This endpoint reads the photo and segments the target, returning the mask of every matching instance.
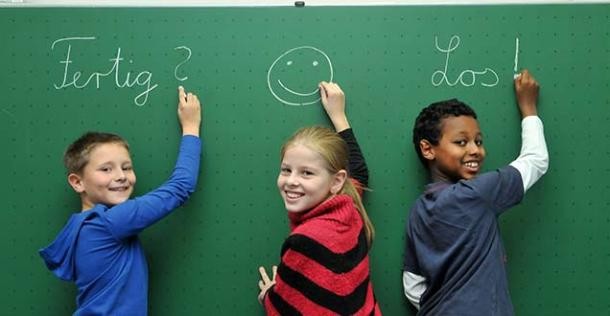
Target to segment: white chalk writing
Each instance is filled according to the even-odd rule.
[[[321,81],[333,82],[333,68],[331,60],[325,52],[315,47],[309,46],[301,46],[287,50],[274,60],[267,72],[267,85],[272,95],[279,101],[287,105],[296,106],[308,105],[316,103],[320,100],[318,84]],[[288,73],[296,73],[312,79],[304,86],[300,84],[290,84],[284,83],[282,76],[290,74]],[[300,88],[302,91],[295,90]]]
[[[518,63],[519,45],[519,38],[516,38],[515,43],[515,50],[514,69],[514,78],[518,77]]]
[[[447,72],[449,67],[450,55],[457,49],[460,44],[460,37],[454,34],[451,38],[446,49],[439,47],[438,41],[438,37],[435,36],[435,46],[438,51],[446,54],[444,68],[443,70],[437,70],[432,74],[431,81],[434,86],[439,86],[445,83],[449,86],[454,86],[458,84],[468,87],[475,85],[478,76],[485,76],[488,81],[482,82],[480,84],[486,87],[491,87],[496,86],[499,82],[499,78],[496,72],[492,69],[487,67],[482,71],[477,71],[469,69],[463,70],[453,82],[449,80]]]
[[[182,49],[187,50],[188,54],[188,55],[185,60],[184,60],[177,65],[174,70],[174,75],[176,79],[180,81],[184,81],[188,79],[188,76],[180,77],[178,77],[178,68],[188,61],[191,57],[192,54],[191,49],[185,46],[180,46],[173,49],[178,50]]]
[[[146,104],[150,92],[156,88],[159,84],[152,84],[152,73],[146,70],[139,72],[133,79],[131,71],[121,74],[120,67],[124,59],[121,55],[121,48],[118,47],[115,56],[108,60],[112,63],[110,69],[104,72],[92,72],[88,77],[84,76],[82,72],[77,70],[73,70],[75,62],[71,57],[73,41],[88,41],[95,40],[95,37],[70,37],[66,38],[61,38],[54,41],[51,46],[51,50],[55,49],[56,45],[61,44],[66,44],[65,58],[58,63],[64,64],[63,77],[61,85],[54,84],[55,89],[60,90],[71,86],[77,89],[82,89],[86,87],[94,80],[96,88],[100,89],[100,80],[113,75],[114,73],[114,83],[117,87],[122,88],[126,87],[130,88],[136,85],[139,87],[146,87],[143,91],[134,98],[134,103],[139,106]],[[133,59],[128,62],[133,63]]]

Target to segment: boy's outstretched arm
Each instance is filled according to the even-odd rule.
[[[549,160],[547,148],[544,136],[542,120],[537,116],[537,102],[539,90],[538,82],[534,78],[527,70],[523,70],[519,76],[514,80],[516,98],[522,118],[522,145],[519,157],[509,164],[518,170],[522,176],[524,191],[525,192],[538,180],[545,174],[548,168]]]
[[[350,126],[345,110],[345,94],[337,83],[322,81],[319,85],[321,100],[323,106],[336,131],[344,140],[347,144],[349,149],[349,176],[358,181],[362,187],[368,187],[368,169],[363,155],[353,132]]]
[[[186,93],[183,87],[179,87],[177,112],[182,130],[182,138],[177,159],[172,174],[163,185],[144,195],[114,206],[105,213],[105,219],[112,233],[117,239],[121,239],[138,234],[144,229],[152,225],[169,214],[175,209],[184,203],[195,190],[199,172],[200,159],[202,143],[199,137],[201,120],[201,107],[198,97],[192,93]]]

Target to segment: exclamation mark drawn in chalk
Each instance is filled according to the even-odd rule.
[[[516,37],[515,44],[516,49],[515,49],[514,68],[514,79],[515,79],[520,75],[518,71],[518,64],[519,46],[519,39],[520,38]]]

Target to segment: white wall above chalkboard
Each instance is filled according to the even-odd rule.
[[[299,3],[304,3],[305,6],[349,6],[392,5],[453,5],[512,4],[573,4],[596,3],[610,3],[610,0],[392,0],[366,0],[332,1],[317,0],[303,1],[273,0],[257,1],[259,0],[233,0],[229,1],[209,0],[180,0],[176,1],[160,0],[110,0],[106,1],[100,0],[91,1],[83,0],[0,0],[0,7],[5,6],[99,6],[158,7],[202,6],[224,7],[237,6],[295,6]]]

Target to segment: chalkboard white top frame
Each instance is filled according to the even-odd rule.
[[[295,3],[300,1],[276,0],[233,0],[229,1],[209,0],[179,0],[175,1],[161,0],[109,0],[105,1],[101,0],[90,1],[84,0],[0,0],[0,7],[112,7],[203,7],[207,6],[214,7],[253,7],[276,6],[295,6]],[[379,6],[402,5],[492,5],[515,4],[575,4],[598,3],[610,3],[610,0],[393,0],[361,0],[339,1],[309,0],[304,2],[306,6]]]

